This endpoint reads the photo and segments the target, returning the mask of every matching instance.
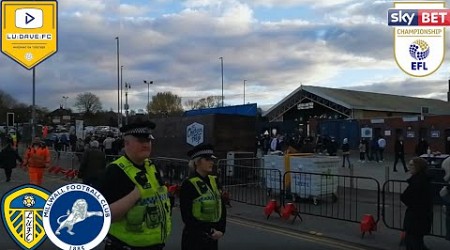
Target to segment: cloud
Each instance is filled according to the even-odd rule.
[[[163,1],[83,0],[79,1],[59,0],[59,52],[36,68],[36,103],[51,109],[59,106],[62,96],[69,96],[68,104],[72,106],[77,94],[89,91],[100,97],[104,109],[117,109],[117,41],[114,37],[119,37],[120,63],[123,67],[122,83],[131,83],[129,99],[131,109],[143,108],[147,100],[147,87],[142,80],[155,81],[150,87],[150,95],[165,91],[171,91],[186,100],[221,94],[221,62],[218,57],[223,57],[225,101],[229,104],[241,104],[243,99],[243,80],[247,80],[246,100],[263,105],[276,103],[302,84],[337,87],[362,88],[369,91],[385,91],[390,88],[399,93],[442,98],[443,87],[434,87],[427,90],[424,85],[440,86],[444,75],[445,63],[435,77],[417,80],[408,78],[396,67],[392,53],[392,28],[385,24],[386,9],[391,7],[391,2],[375,1],[281,1],[269,0],[261,1],[213,0]],[[0,59],[1,88],[22,102],[31,103],[31,73],[4,56]],[[306,14],[288,18],[258,20],[257,11],[261,9],[286,8],[303,8]],[[411,89],[402,93],[401,88]]]

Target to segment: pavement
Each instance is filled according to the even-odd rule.
[[[276,214],[272,214],[269,219],[266,219],[263,207],[232,201],[232,207],[227,209],[228,215],[230,219],[248,221],[262,225],[277,228],[296,231],[304,234],[333,239],[337,239],[341,241],[353,243],[371,249],[399,249],[400,237],[400,231],[387,228],[380,222],[376,231],[371,234],[367,234],[362,238],[359,224],[345,221],[309,215],[301,214],[303,221],[301,221],[297,218],[293,224],[293,216],[287,220],[282,219]],[[352,175],[359,176],[366,176],[371,177],[377,180],[382,184],[386,179],[393,179],[404,180],[408,178],[409,174],[403,172],[402,166],[398,165],[399,172],[392,172],[393,158],[387,155],[383,163],[369,162],[358,162],[357,153],[350,159],[354,166]],[[27,173],[19,169],[14,169],[13,174],[12,181],[7,184],[3,172],[0,172],[0,196],[9,190],[25,183],[28,181]],[[60,186],[64,185],[71,182],[78,182],[79,180],[69,180],[61,175],[57,175],[46,173],[45,177],[44,187],[51,191],[55,190]],[[445,239],[432,236],[426,236],[425,241],[427,246],[433,250],[450,249],[450,241],[446,241]],[[339,174],[348,175],[351,170],[347,168],[339,168]],[[70,164],[63,161],[58,162],[63,165]],[[62,159],[66,158],[63,154]],[[444,216],[440,216],[444,220]]]
[[[371,248],[385,249],[387,250],[400,249],[400,239],[401,231],[394,229],[389,229],[380,221],[377,226],[377,230],[371,234],[365,234],[363,239],[360,229],[360,225],[357,223],[303,214],[300,212],[303,222],[296,218],[295,222],[293,215],[287,220],[280,218],[278,214],[272,214],[268,220],[264,214],[264,208],[239,202],[232,202],[232,207],[227,210],[229,217],[256,222],[263,224],[292,230],[296,230],[303,233],[327,238],[338,239],[346,242],[350,242]],[[373,161],[359,162],[359,153],[354,152],[350,160],[353,166],[353,170],[346,168],[339,167],[339,174],[344,175],[350,175],[368,177],[375,179],[382,185],[386,180],[405,180],[410,177],[410,173],[404,173],[402,163],[398,163],[397,168],[398,172],[393,172],[394,158],[389,155],[385,156],[384,161],[380,162]],[[433,250],[439,250],[450,249],[450,241],[434,236],[425,236],[425,242],[428,247]],[[374,185],[367,185],[365,188],[363,182],[357,187],[370,190]],[[413,156],[405,157],[406,163]],[[445,216],[436,216],[444,220]]]

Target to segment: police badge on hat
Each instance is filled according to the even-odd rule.
[[[154,123],[150,121],[137,121],[132,123],[131,123],[120,128],[120,132],[122,132],[124,136],[130,135],[141,138],[145,138],[154,139],[153,135],[152,134],[152,130],[156,127],[155,123]]]
[[[195,147],[187,153],[188,157],[189,157],[192,159],[199,157],[216,159],[217,158],[214,154],[214,149],[212,145],[210,144],[202,144]]]

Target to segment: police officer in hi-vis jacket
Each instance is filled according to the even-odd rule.
[[[120,128],[124,137],[125,155],[114,161],[108,166],[99,190],[109,202],[112,215],[112,223],[106,241],[105,250],[160,250],[164,248],[166,239],[171,231],[170,203],[167,190],[155,166],[148,158],[151,152],[153,137],[151,133],[156,125],[149,121],[138,121]]]
[[[187,153],[190,158],[189,166],[192,171],[191,175],[182,184],[180,191],[180,208],[183,221],[185,225],[182,236],[182,250],[214,250],[218,249],[218,240],[224,235],[226,226],[226,209],[221,197],[221,191],[218,185],[216,176],[211,175],[215,158],[212,146],[208,144],[197,146]]]

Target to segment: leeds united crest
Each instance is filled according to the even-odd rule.
[[[44,204],[49,196],[50,192],[38,186],[27,184],[18,187],[8,192],[3,196],[2,201],[1,211],[5,229],[18,245],[23,249],[35,249],[45,241],[46,237],[42,220]]]

